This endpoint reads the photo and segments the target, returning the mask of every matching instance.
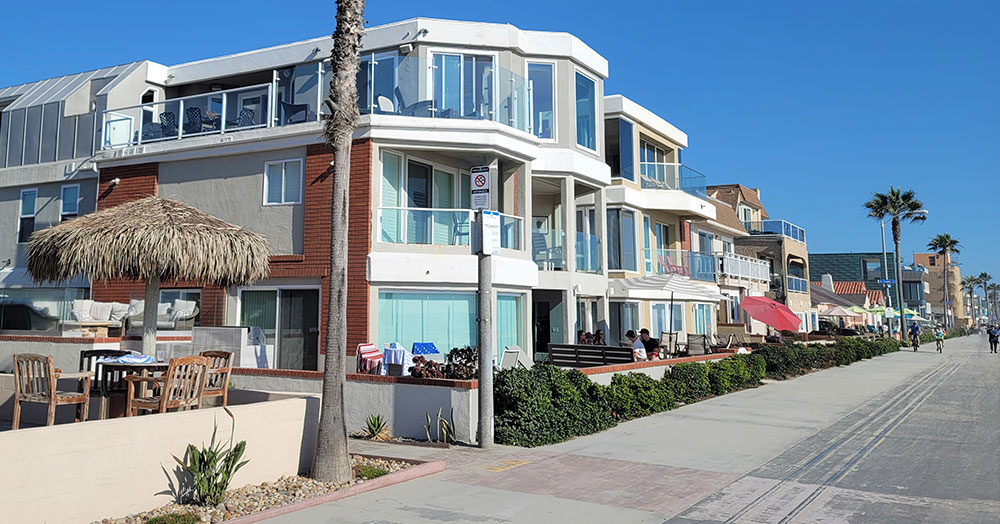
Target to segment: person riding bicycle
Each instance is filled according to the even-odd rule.
[[[936,344],[937,350],[939,353],[942,352],[944,344],[945,333],[941,326],[939,325],[934,328],[933,334]]]
[[[909,329],[909,335],[915,352],[918,346],[919,348],[919,338],[921,333],[920,326],[914,322]]]

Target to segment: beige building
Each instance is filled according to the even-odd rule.
[[[962,278],[960,268],[951,260],[946,261],[944,256],[936,253],[914,253],[914,262],[927,268],[929,272],[926,276],[929,287],[929,292],[924,294],[926,301],[930,303],[935,322],[945,324],[945,308],[947,304],[947,315],[951,320],[951,324],[955,326],[970,326],[973,320],[966,316],[963,293],[961,287]],[[945,268],[950,265],[948,280],[948,294],[950,298],[945,299],[945,284],[944,280]]]

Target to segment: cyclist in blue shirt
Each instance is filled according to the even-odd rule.
[[[915,352],[919,346],[919,338],[921,330],[918,324],[914,322],[909,329],[909,335]]]

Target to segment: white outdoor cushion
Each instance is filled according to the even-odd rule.
[[[161,316],[167,316],[169,313],[170,303],[158,303],[157,308],[157,313],[158,317]]]
[[[75,319],[80,322],[93,322],[94,318],[92,317],[89,309],[74,309],[73,312]]]
[[[142,300],[131,299],[129,302],[128,316],[142,316],[144,309],[144,301]]]
[[[77,299],[73,301],[73,305],[72,307],[74,311],[81,310],[85,310],[89,312],[91,309],[94,300],[86,299]]]
[[[119,322],[128,314],[129,310],[129,306],[125,304],[115,302],[111,304],[111,311],[110,315],[109,320],[113,322]]]
[[[95,321],[109,321],[112,310],[112,304],[105,302],[93,302],[90,312]]]

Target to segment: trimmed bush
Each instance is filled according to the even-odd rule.
[[[708,375],[709,369],[707,364],[696,362],[674,364],[664,378],[668,383],[675,399],[680,402],[691,403],[706,397],[711,393],[711,386]]]
[[[806,345],[790,343],[781,346],[775,345],[764,345],[755,350],[753,354],[765,358],[766,376],[777,379],[783,379],[805,373],[813,369],[821,369],[834,366],[847,365],[862,359],[897,351],[900,347],[897,341],[890,339],[871,341],[844,338],[833,344],[824,345],[816,344]]]
[[[626,420],[641,417],[675,408],[674,396],[665,382],[655,380],[647,375],[640,373],[617,374],[612,377],[611,385],[605,388],[605,394],[612,412],[612,416],[618,420]]]

